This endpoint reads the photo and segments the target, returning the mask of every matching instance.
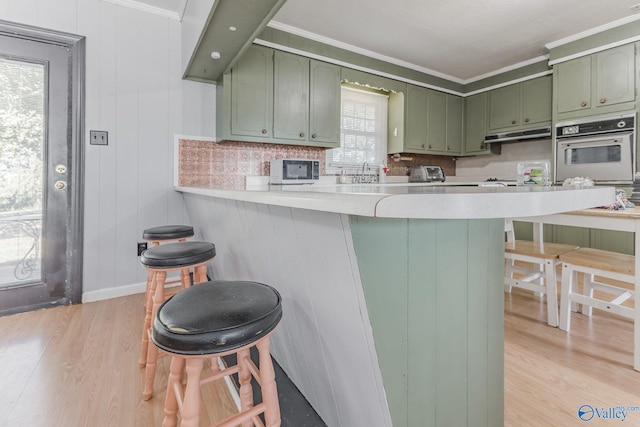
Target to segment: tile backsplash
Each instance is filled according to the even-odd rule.
[[[235,142],[216,143],[207,141],[180,139],[178,151],[178,186],[245,185],[245,176],[268,176],[270,172],[269,167],[269,161],[282,158],[300,158],[316,160],[320,161],[320,175],[326,175],[325,162],[325,149],[315,147],[274,144]],[[452,157],[427,155],[403,154],[404,160],[395,162],[390,155],[386,162],[389,168],[388,176],[406,176],[410,167],[416,165],[437,165],[443,168],[447,176],[455,175],[455,162]]]

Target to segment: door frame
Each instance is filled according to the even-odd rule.
[[[69,220],[66,235],[66,278],[64,297],[58,300],[46,303],[46,306],[80,303],[82,299],[84,222],[84,143],[83,145],[85,106],[85,37],[67,33],[51,30],[0,20],[0,36],[16,37],[65,47],[69,51],[70,107],[69,126],[67,135],[69,175],[67,177],[67,188],[69,200],[67,211]],[[36,306],[17,308],[16,312],[40,308]],[[6,311],[1,314],[11,314],[12,311]]]

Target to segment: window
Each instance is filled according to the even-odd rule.
[[[327,173],[337,173],[342,169],[362,167],[365,161],[372,166],[386,164],[387,146],[387,112],[388,96],[374,92],[370,92],[347,87],[343,87],[341,93],[341,143],[339,148],[331,149],[326,151],[327,167]]]

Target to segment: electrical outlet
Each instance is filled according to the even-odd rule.
[[[108,133],[107,131],[103,131],[91,130],[90,133],[90,144],[93,145],[108,145]]]
[[[137,245],[137,252],[138,256],[141,256],[144,251],[147,250],[147,242],[138,242]]]

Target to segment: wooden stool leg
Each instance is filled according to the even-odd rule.
[[[151,328],[153,299],[155,283],[155,276],[153,271],[149,270],[147,281],[147,288],[145,298],[145,319],[143,329],[141,347],[141,352],[139,362],[139,367],[142,368],[146,366],[149,342],[149,334],[148,332]]]
[[[250,360],[250,353],[248,348],[245,348],[238,351],[236,355],[237,357],[237,364],[239,368],[238,379],[240,385],[239,394],[241,407],[240,410],[245,411],[253,407],[253,396],[251,382],[252,375],[246,360]],[[253,427],[253,421],[247,420],[242,423],[242,427]]]
[[[150,342],[148,347],[145,376],[145,387],[143,393],[143,399],[148,400],[152,397],[153,391],[153,384],[157,366],[158,352],[158,348]],[[164,299],[164,283],[166,279],[166,272],[160,270],[155,272],[155,285],[153,303],[151,314],[151,319],[154,319],[158,310]],[[147,329],[147,334],[151,334],[151,322],[148,331]]]
[[[265,412],[264,412],[266,427],[279,427],[281,423],[280,410],[279,405],[277,388],[275,380],[275,373],[269,350],[270,341],[270,337],[268,336],[257,342],[256,346],[259,352],[259,367],[260,371],[262,399],[265,405]]]
[[[182,389],[182,380],[185,364],[185,359],[181,357],[173,356],[171,362],[165,400],[164,417],[162,427],[176,427],[177,425],[178,399],[182,399],[182,393],[177,396],[176,393],[176,387],[180,390]]]
[[[200,387],[200,377],[204,362],[204,358],[189,358],[186,362],[187,381],[182,409],[182,418],[181,427],[199,427],[199,419],[201,392]]]
[[[207,280],[207,269],[206,264],[204,265],[199,265],[194,268],[194,284],[206,282]]]

